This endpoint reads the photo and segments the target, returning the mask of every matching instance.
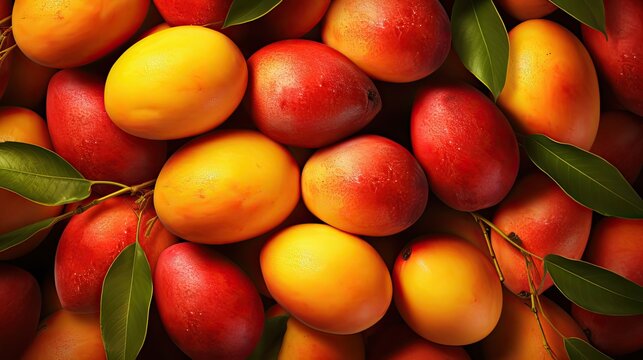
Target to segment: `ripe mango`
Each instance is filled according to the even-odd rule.
[[[548,20],[537,19],[523,22],[512,29],[509,33],[510,52],[506,83],[498,98],[498,105],[508,117],[517,131],[527,134],[544,134],[557,141],[569,143],[589,151],[596,136],[600,117],[598,80],[591,58],[581,42],[570,32],[560,25]]]
[[[581,27],[583,40],[594,61],[599,74],[606,87],[625,108],[639,116],[643,116],[643,54],[643,2],[635,0],[612,0],[604,2],[605,10],[607,38],[601,33],[586,26]]]
[[[435,83],[420,90],[415,99],[411,120],[411,137],[414,153],[427,174],[431,190],[446,204],[455,209],[463,211],[474,211],[489,207],[498,203],[508,194],[518,174],[519,156],[517,141],[510,125],[500,110],[480,92],[470,85],[463,83]]]

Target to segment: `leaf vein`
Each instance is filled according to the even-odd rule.
[[[608,187],[607,187],[600,182],[590,176],[567,161],[559,156],[559,155],[548,148],[539,141],[534,139],[534,142],[556,158],[567,165],[572,169],[576,171],[580,174],[588,179],[592,182],[595,183],[612,194],[630,204],[639,210],[643,210],[643,208],[638,204],[632,203],[629,199],[625,198]]]

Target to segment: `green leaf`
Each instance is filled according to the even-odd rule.
[[[0,236],[0,252],[10,249],[28,240],[43,230],[51,227],[64,218],[64,216],[59,216],[57,217],[48,218],[1,235]]]
[[[557,142],[543,135],[530,135],[520,140],[533,163],[557,183],[568,195],[581,204],[603,215],[627,218],[643,218],[643,200],[615,167],[600,157],[571,145]]]
[[[605,14],[603,0],[548,0],[562,10],[570,15],[577,20],[592,28],[601,32],[607,36],[605,22]]]
[[[0,142],[0,188],[6,189],[37,203],[45,205],[60,205],[75,202],[86,198],[90,195],[91,181],[87,180],[63,158],[49,150],[35,145],[16,142]]]
[[[452,12],[451,22],[453,41],[453,46],[466,68],[474,74],[486,87],[490,89],[496,100],[505,84],[509,57],[509,43],[507,31],[501,18],[492,0],[455,0]]]
[[[556,287],[571,301],[577,305],[589,311],[605,315],[622,316],[643,314],[643,287],[619,275],[601,267],[579,260],[574,260],[551,254],[544,257],[544,266],[545,272],[549,273]]]
[[[230,7],[230,8],[224,21],[223,28],[250,22],[259,18],[267,14],[282,2],[282,0],[234,0]]]
[[[611,357],[608,356],[596,349],[588,343],[581,339],[572,337],[573,338],[564,338],[564,344],[565,348],[570,360],[611,360]]]
[[[112,264],[105,277],[101,296],[100,317],[101,332],[108,359],[135,360],[146,338],[149,312],[153,290],[152,280],[150,267],[142,247],[136,242],[125,247]]]
[[[266,319],[261,339],[251,355],[247,360],[276,360],[278,356],[281,345],[286,329],[289,316],[287,315],[282,315]]]

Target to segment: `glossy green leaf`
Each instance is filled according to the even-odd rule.
[[[605,21],[605,14],[603,0],[548,0],[562,10],[570,15],[574,18],[588,26],[606,34]]]
[[[604,354],[583,340],[579,338],[564,338],[564,345],[567,353],[570,360],[611,360],[611,357]]]
[[[1,235],[0,236],[0,252],[1,252],[14,247],[28,240],[44,229],[50,228],[58,222],[63,219],[63,216],[48,218]]]
[[[101,332],[108,359],[135,360],[146,338],[149,312],[153,290],[152,278],[149,264],[141,246],[136,241],[122,250],[109,269],[104,280],[101,298],[100,313]]]
[[[603,215],[627,218],[643,218],[643,200],[615,167],[603,159],[595,155],[571,145],[557,142],[543,135],[530,135],[520,140],[533,163],[557,183],[568,195],[581,204]]]
[[[452,12],[451,22],[453,41],[453,46],[466,68],[474,74],[493,93],[494,99],[498,97],[505,84],[509,55],[509,42],[507,32],[503,22],[492,0],[455,0]]]
[[[282,2],[282,0],[234,0],[230,7],[223,25],[223,28],[235,25],[239,25],[245,23],[255,20],[267,14]]]
[[[278,356],[286,329],[289,316],[287,314],[266,319],[263,331],[260,341],[250,356],[247,360],[276,360]]]
[[[91,181],[87,180],[63,158],[49,150],[35,145],[16,142],[0,142],[0,187],[18,194],[34,202],[46,205],[60,205],[75,202],[86,198],[90,195]]]
[[[589,311],[602,314],[620,316],[643,314],[643,287],[611,271],[584,261],[570,259],[557,255],[551,254],[544,257],[544,269],[551,277],[557,288],[571,301],[577,305]]]

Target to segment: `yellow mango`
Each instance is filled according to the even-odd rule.
[[[527,134],[544,134],[558,141],[572,144],[588,150],[596,137],[600,114],[600,102],[597,76],[590,56],[580,41],[570,32],[563,27],[548,20],[537,19],[523,22],[509,32],[510,51],[506,83],[498,99],[498,104],[508,117],[517,131]]]

